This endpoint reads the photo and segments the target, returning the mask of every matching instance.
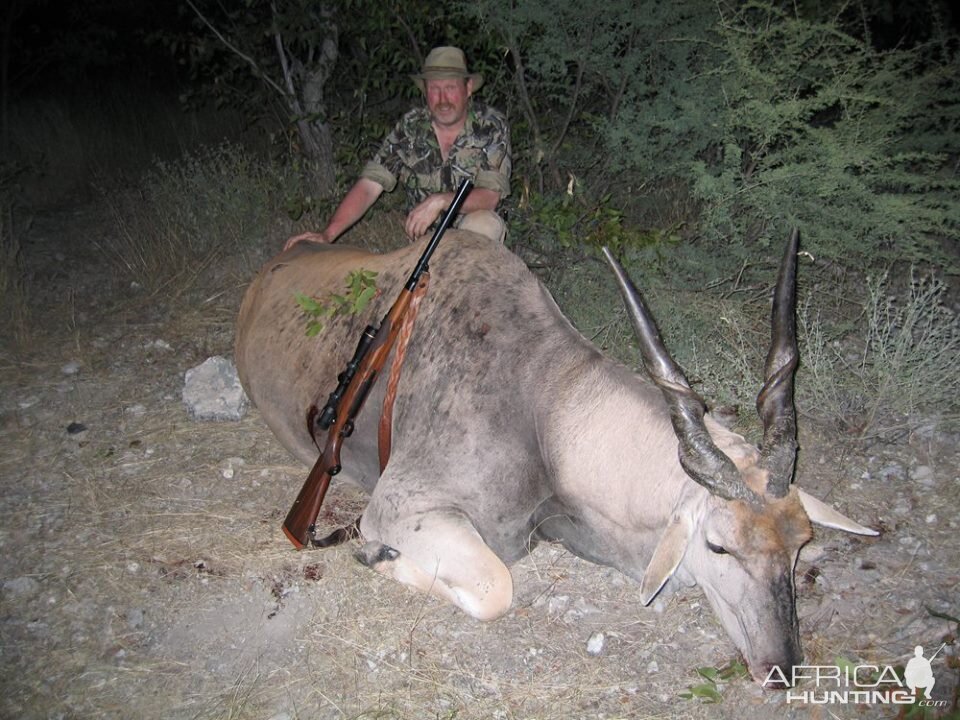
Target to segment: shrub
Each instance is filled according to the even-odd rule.
[[[118,233],[103,241],[103,250],[120,272],[152,293],[162,291],[180,293],[195,282],[210,266],[226,257],[239,256],[251,271],[261,258],[272,221],[282,214],[282,209],[297,183],[293,174],[277,164],[260,160],[238,146],[224,144],[185,155],[176,162],[157,161],[143,179],[136,193],[105,193],[104,197],[112,212]]]
[[[832,332],[820,314],[808,302],[800,311],[802,361],[798,386],[798,405],[805,413],[837,424],[848,433],[862,437],[884,437],[913,430],[933,418],[945,429],[955,428],[960,422],[960,324],[956,315],[945,303],[947,286],[933,275],[921,275],[911,272],[910,284],[901,294],[894,294],[886,274],[869,279],[860,332]]]

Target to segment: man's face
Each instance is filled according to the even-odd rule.
[[[450,79],[433,79],[425,81],[427,105],[434,123],[443,127],[455,127],[462,124],[466,116],[468,101],[472,92],[473,79],[448,78]]]

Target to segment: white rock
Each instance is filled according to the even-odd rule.
[[[595,632],[589,637],[587,644],[587,653],[593,656],[598,656],[603,652],[605,644],[605,635],[601,632]]]
[[[174,348],[167,342],[161,339],[154,339],[156,340],[149,341],[144,344],[144,349],[153,349],[165,351],[170,351]]]
[[[186,372],[182,398],[192,418],[203,420],[241,420],[246,411],[248,401],[239,381],[234,364],[226,358],[215,356]]]
[[[911,478],[921,484],[929,487],[933,485],[935,480],[935,476],[933,470],[928,466],[923,465],[913,468],[910,474]]]

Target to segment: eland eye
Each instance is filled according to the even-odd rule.
[[[712,552],[716,554],[728,554],[728,551],[723,547],[719,545],[713,543],[708,540],[707,543],[708,549]]]

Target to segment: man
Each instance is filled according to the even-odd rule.
[[[484,84],[482,75],[468,72],[463,51],[453,47],[438,47],[431,51],[424,62],[421,73],[411,77],[425,95],[426,107],[410,110],[385,139],[374,159],[365,166],[360,177],[340,203],[325,229],[318,233],[308,232],[289,238],[284,250],[303,240],[321,243],[332,243],[362,217],[384,191],[392,191],[399,181],[406,191],[409,211],[405,221],[405,232],[413,240],[425,234],[449,205],[462,179],[472,177],[475,186],[465,200],[457,226],[476,231],[502,243],[506,225],[495,211],[501,200],[509,194],[509,181],[512,167],[509,130],[505,117],[497,111],[473,102],[470,97]]]

